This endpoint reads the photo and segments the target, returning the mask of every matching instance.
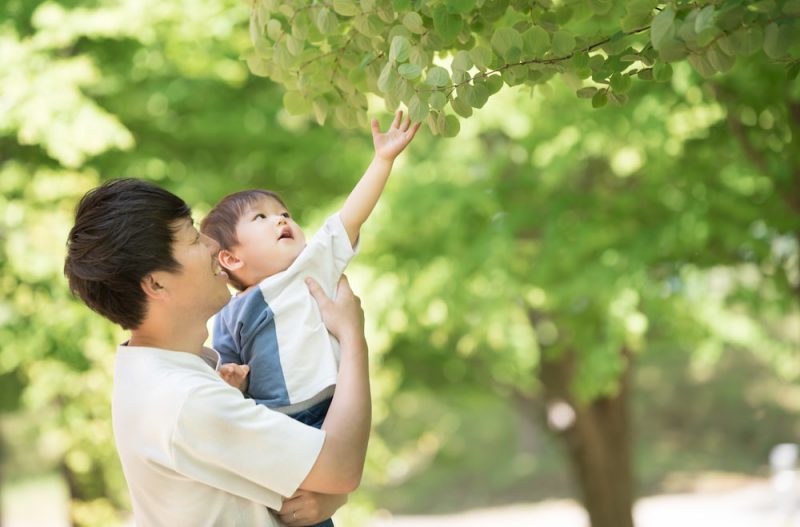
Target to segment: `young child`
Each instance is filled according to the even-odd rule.
[[[328,295],[333,296],[338,281],[348,263],[356,252],[360,229],[379,199],[395,159],[412,140],[420,125],[413,125],[398,112],[388,131],[381,134],[377,120],[372,120],[372,132],[375,154],[371,164],[346,200],[341,210],[332,216],[307,244],[303,232],[293,220],[283,200],[273,192],[262,190],[241,191],[223,198],[202,222],[200,230],[220,244],[219,261],[228,274],[230,283],[240,291],[215,317],[213,346],[220,354],[223,364],[219,375],[258,402],[312,426],[321,427],[335,388],[339,360],[338,344],[328,333],[304,281],[308,276],[316,279]],[[333,525],[329,520],[321,525]]]

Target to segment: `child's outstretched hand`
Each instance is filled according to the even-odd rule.
[[[378,120],[373,119],[371,123],[372,129],[372,133],[376,156],[392,162],[405,148],[413,138],[422,123],[417,123],[412,126],[409,118],[403,119],[403,111],[398,111],[389,129],[384,133],[380,132]]]
[[[248,384],[248,374],[250,369],[248,365],[241,365],[233,363],[222,364],[219,370],[219,374],[222,379],[233,387],[238,389],[244,393],[246,391]]]

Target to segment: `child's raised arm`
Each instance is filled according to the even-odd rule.
[[[355,244],[362,226],[374,208],[383,190],[395,159],[405,148],[413,138],[421,123],[411,126],[410,119],[403,120],[403,111],[398,111],[389,129],[384,133],[380,132],[378,121],[373,119],[371,124],[375,155],[370,165],[345,202],[340,214],[341,219],[348,234],[351,244]]]

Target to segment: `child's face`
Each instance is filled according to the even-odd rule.
[[[266,196],[247,209],[236,226],[238,245],[231,251],[245,264],[239,273],[247,286],[252,285],[267,277],[287,269],[305,247],[305,238],[303,232],[290,216],[286,208],[279,202],[273,198]]]

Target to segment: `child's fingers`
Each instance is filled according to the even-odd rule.
[[[391,127],[394,128],[398,128],[402,120],[403,112],[402,110],[399,110],[396,114],[395,118],[392,123]]]
[[[406,132],[409,142],[414,137],[421,125],[421,122],[418,122]]]
[[[380,134],[380,129],[378,120],[373,118],[371,121],[371,127],[373,136]]]
[[[406,117],[399,129],[404,132],[408,130],[411,124],[410,117]]]

